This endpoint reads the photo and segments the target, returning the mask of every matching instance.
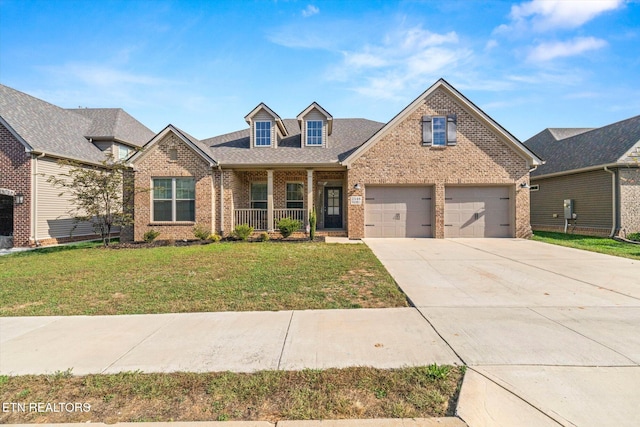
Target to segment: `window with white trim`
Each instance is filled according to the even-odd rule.
[[[432,146],[445,146],[447,141],[446,128],[446,117],[440,116],[436,116],[432,118]]]
[[[255,146],[271,146],[271,128],[272,126],[271,121],[256,121],[254,127],[255,125],[255,135],[254,142]]]
[[[159,222],[177,222],[184,221],[191,222],[195,221],[195,180],[192,178],[156,178],[152,180],[153,184],[153,217],[152,221]]]
[[[286,183],[286,209],[302,209],[304,206],[304,187],[303,183]]]
[[[267,209],[267,182],[252,182],[251,185],[251,209]]]
[[[307,132],[306,145],[322,145],[323,143],[322,139],[323,127],[323,122],[319,120],[309,120],[305,123],[307,123]]]
[[[123,160],[127,158],[128,158],[130,151],[129,147],[122,145],[118,145],[118,160]]]

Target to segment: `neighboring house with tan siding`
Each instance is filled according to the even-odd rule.
[[[284,119],[262,102],[245,117],[248,128],[200,141],[170,124],[129,160],[138,187],[152,190],[135,196],[133,238],[139,241],[148,229],[160,230],[162,238],[184,239],[193,238],[193,226],[199,224],[223,235],[229,235],[237,225],[247,223],[257,230],[274,231],[280,218],[293,216],[307,225],[310,209],[317,209],[319,234],[346,236],[355,239],[367,237],[528,237],[531,233],[529,217],[529,169],[542,164],[541,159],[443,79],[440,79],[386,124],[363,119],[336,119],[317,103],[312,103],[295,118]]]
[[[21,247],[88,239],[97,237],[89,223],[74,224],[68,212],[71,208],[68,195],[59,196],[61,190],[52,186],[47,180],[48,176],[64,174],[70,167],[58,165],[58,159],[74,160],[86,165],[99,165],[105,158],[106,153],[111,153],[116,159],[124,159],[152,138],[154,133],[121,109],[114,108],[96,109],[64,109],[0,84],[0,245]]]
[[[581,128],[577,129],[557,128],[546,129],[525,142],[526,146],[546,160],[545,164],[537,168],[531,175],[531,223],[534,230],[565,231],[580,234],[611,236],[627,234],[640,231],[640,115],[599,128]],[[570,210],[565,217],[565,200],[569,200]]]

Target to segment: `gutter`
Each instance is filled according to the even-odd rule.
[[[617,205],[616,200],[616,172],[609,169],[608,170],[608,166],[604,166],[604,171],[610,173],[612,177],[612,225],[611,232],[609,236],[611,238],[615,237],[616,232],[616,228],[617,214],[616,209]]]
[[[622,167],[620,166],[629,167],[634,167],[634,164],[620,163],[609,163],[609,164],[593,166],[569,170],[566,170],[542,175],[532,176],[531,179],[535,180],[554,177],[559,176],[579,173],[597,170],[601,170],[603,167],[607,170],[606,168],[611,167]]]

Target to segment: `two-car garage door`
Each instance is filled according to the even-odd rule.
[[[367,186],[365,202],[365,237],[432,237],[432,187],[424,186],[407,186],[399,187]],[[511,237],[513,233],[511,223],[511,212],[510,187],[476,187],[445,187],[444,237]]]

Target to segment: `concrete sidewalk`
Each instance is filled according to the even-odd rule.
[[[637,410],[640,402],[640,261],[615,257],[531,241],[514,239],[364,239],[418,309],[468,367],[458,403],[458,415],[472,427],[489,426],[638,426]]]
[[[189,371],[194,372],[222,371],[251,372],[261,370],[287,370],[335,368],[351,366],[371,366],[381,368],[397,368],[435,363],[461,365],[460,360],[416,309],[409,308],[374,309],[262,312],[235,312],[145,315],[0,318],[0,375],[43,374],[70,369],[77,375],[138,370],[149,372]]]

